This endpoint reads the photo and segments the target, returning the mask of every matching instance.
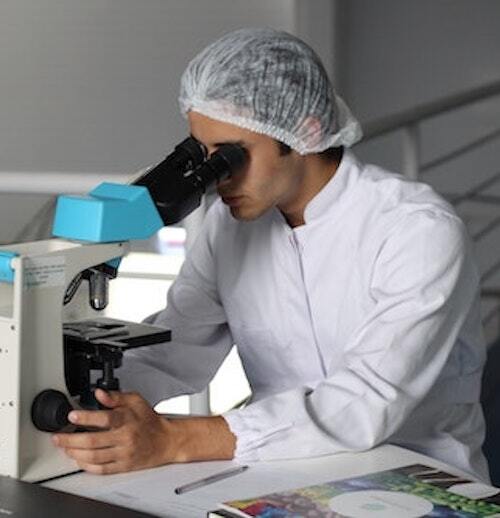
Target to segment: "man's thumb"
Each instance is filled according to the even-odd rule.
[[[108,392],[99,388],[95,390],[95,396],[98,402],[104,406],[108,408],[114,408],[119,406],[120,401],[119,392]]]

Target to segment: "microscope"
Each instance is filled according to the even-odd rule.
[[[52,432],[73,432],[76,428],[67,421],[67,413],[74,408],[93,409],[100,408],[94,397],[95,387],[119,391],[119,379],[115,372],[121,365],[123,354],[128,349],[162,343],[167,347],[171,336],[170,330],[150,325],[97,317],[99,311],[107,306],[108,282],[116,276],[121,258],[129,251],[129,240],[148,238],[163,226],[177,223],[199,206],[208,186],[224,179],[242,167],[246,159],[246,152],[238,145],[222,145],[209,158],[203,145],[191,137],[182,142],[163,161],[149,169],[130,185],[102,183],[85,196],[58,196],[52,239],[0,247],[0,474],[28,481],[39,481],[77,471],[77,465],[51,444]],[[80,296],[85,290],[88,295],[88,303]]]

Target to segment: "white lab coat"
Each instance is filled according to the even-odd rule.
[[[369,449],[385,441],[425,453],[488,480],[486,463],[481,451],[485,427],[479,400],[481,373],[485,357],[478,302],[478,277],[464,226],[451,207],[427,186],[361,163],[347,150],[334,177],[305,208],[305,225],[291,229],[278,210],[272,210],[254,222],[237,222],[219,200],[208,213],[202,231],[169,294],[167,308],[150,321],[173,328],[173,343],[128,352],[121,373],[124,388],[138,390],[153,403],[179,394],[197,392],[207,384],[235,342],[254,395],[251,405],[223,415],[237,438],[236,460],[245,461],[293,458]]]

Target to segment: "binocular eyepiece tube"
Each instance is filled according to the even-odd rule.
[[[190,136],[179,144],[170,155],[157,165],[153,167],[133,183],[147,187],[152,198],[165,225],[177,223],[189,214],[200,205],[202,196],[210,185],[223,180],[241,168],[247,159],[247,153],[241,146],[234,144],[225,144],[221,146],[207,159],[206,147]]]

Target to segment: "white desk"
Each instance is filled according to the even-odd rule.
[[[206,511],[216,509],[219,502],[240,498],[246,498],[271,492],[366,474],[372,472],[395,468],[409,464],[420,463],[439,468],[454,474],[463,475],[460,471],[430,458],[398,447],[386,445],[367,452],[352,454],[340,454],[311,459],[254,463],[246,472],[179,496],[174,493],[175,487],[226,469],[235,464],[230,461],[219,461],[174,465],[137,472],[115,475],[100,476],[83,473],[73,475],[43,484],[48,487],[144,511],[161,517],[178,518],[204,518]]]

